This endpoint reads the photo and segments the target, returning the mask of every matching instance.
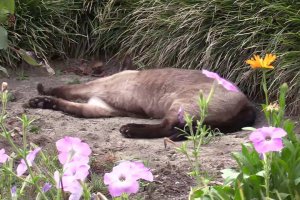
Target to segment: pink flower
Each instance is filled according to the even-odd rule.
[[[83,163],[88,163],[89,159],[89,157],[87,157],[91,154],[91,150],[89,146],[89,145],[83,142],[78,138],[72,137],[68,137],[68,136],[61,139],[56,142],[57,151],[58,150],[59,151],[59,155],[58,157],[61,164],[65,164],[66,162],[70,162],[78,160]]]
[[[5,149],[1,149],[0,152],[0,163],[5,163],[9,157],[6,153],[5,155]]]
[[[54,174],[54,180],[55,178],[57,188],[63,188],[65,192],[70,192],[71,194],[69,198],[69,200],[79,200],[82,195],[83,190],[81,184],[89,174],[89,170],[90,166],[84,163],[77,162],[73,161],[74,162],[67,163],[63,166],[64,171],[60,181],[60,178],[59,173],[57,170]]]
[[[89,156],[91,152],[89,145],[83,142],[79,138],[71,137],[65,137],[57,141],[56,144],[59,153],[58,157],[61,164],[63,164],[63,173],[61,176],[57,170],[54,174],[54,178],[56,182],[56,188],[62,188],[66,192],[70,192],[69,200],[78,200],[81,198],[83,191],[82,184],[85,179],[88,175],[90,166],[88,164],[89,160]]]
[[[119,165],[114,167],[113,169],[119,169],[117,168],[124,169],[128,170],[128,173],[132,173],[131,174],[136,180],[141,179],[142,179],[153,182],[153,176],[149,168],[146,168],[144,164],[142,162],[136,161],[124,161],[119,164]]]
[[[73,161],[75,162],[66,163],[63,168],[64,170],[64,176],[74,176],[75,179],[79,180],[84,181],[84,179],[88,176],[90,167],[88,164],[83,163]]]
[[[225,79],[221,78],[217,73],[211,72],[207,70],[204,70],[203,68],[202,73],[205,75],[210,78],[212,78],[216,80],[218,84],[222,85],[223,87],[229,91],[237,92],[239,91],[237,87],[233,84]]]
[[[11,191],[11,197],[14,199],[16,199],[17,195],[17,188],[14,184],[14,186],[12,186]]]
[[[63,188],[65,192],[69,192],[72,194],[69,196],[69,200],[79,200],[82,195],[83,191],[83,189],[80,183],[80,182],[75,175],[69,174],[63,174],[61,178],[60,175],[58,171],[55,171],[54,175],[54,179],[56,183],[56,187],[59,188]]]
[[[44,193],[50,190],[52,186],[50,183],[46,182],[42,188],[42,190]]]
[[[37,154],[41,149],[39,146],[38,148],[37,148],[32,151],[26,156],[26,160],[29,166],[32,166],[34,160]],[[17,176],[21,176],[26,172],[27,168],[27,166],[23,158],[20,163],[17,167]]]
[[[264,127],[257,129],[250,134],[250,139],[252,142],[256,151],[259,153],[264,153],[276,151],[280,151],[283,147],[282,137],[284,137],[287,133],[282,128],[270,127]]]
[[[153,176],[149,168],[146,168],[143,163],[139,162],[135,162],[125,161],[114,167],[111,173],[106,173],[104,176],[104,181],[105,185],[108,185],[108,189],[112,197],[116,197],[120,196],[124,193],[130,194],[139,192],[138,191],[139,187],[138,179],[142,179],[150,181],[153,181]]]

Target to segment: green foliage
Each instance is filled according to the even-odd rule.
[[[8,91],[4,88],[2,83],[1,99],[2,105],[2,111],[0,115],[0,137],[10,144],[11,150],[8,160],[0,163],[0,199],[46,199],[44,200],[53,199],[65,199],[67,194],[62,194],[61,189],[57,189],[53,175],[56,170],[62,171],[61,167],[59,167],[59,163],[56,155],[50,155],[48,150],[47,154],[40,151],[35,161],[29,161],[29,149],[35,149],[37,146],[28,142],[27,135],[31,132],[37,130],[33,125],[34,120],[30,119],[24,114],[20,117],[17,117],[20,121],[22,125],[22,145],[18,145],[11,136],[11,130],[7,130],[7,126],[6,121],[8,113],[6,112],[6,108],[8,97]],[[19,176],[16,173],[17,166],[22,158],[27,167],[25,175]],[[82,181],[84,193],[84,199],[90,199],[90,191]],[[43,190],[44,183],[50,183],[52,186],[49,191],[45,192]],[[15,193],[11,192],[13,187],[17,187]],[[5,147],[6,151],[9,147]]]
[[[21,49],[17,51],[24,61],[25,61],[29,64],[33,66],[41,66],[37,61],[24,50],[22,49]]]
[[[106,186],[103,181],[101,176],[97,174],[93,173],[91,173],[91,179],[90,177],[91,186],[92,186],[91,188],[91,192],[98,193],[96,192],[100,192],[104,194],[108,195],[108,192]]]
[[[8,76],[8,72],[7,72],[6,68],[5,68],[0,65],[0,71],[2,72],[7,76]]]
[[[252,145],[247,147],[243,144],[242,148],[242,152],[232,154],[239,165],[240,172],[232,170],[223,170],[223,177],[225,180],[225,186],[214,186],[209,189],[206,194],[202,194],[200,198],[205,198],[205,196],[210,199],[222,199],[221,196],[225,199],[264,199],[265,197],[263,162],[259,155],[252,147]],[[293,142],[287,139],[283,142],[285,147],[280,153],[272,154],[272,160],[270,180],[271,193],[270,197],[273,199],[288,199],[292,200],[296,199],[300,199],[300,171],[300,141],[298,140]]]
[[[196,189],[191,191],[190,198],[194,200],[199,199],[236,199],[240,200],[253,199],[273,199],[300,200],[300,141],[297,137],[294,129],[295,125],[289,120],[284,120],[284,116],[286,104],[285,101],[288,89],[287,84],[283,84],[280,88],[279,105],[275,106],[268,103],[268,99],[266,96],[266,103],[262,106],[269,125],[273,127],[283,127],[287,134],[287,138],[284,138],[284,147],[281,151],[269,152],[259,154],[254,148],[253,144],[243,144],[241,152],[232,153],[234,158],[238,164],[238,170],[228,169],[222,170],[223,175],[222,176],[225,181],[223,186],[215,186],[209,187],[205,185]],[[264,87],[265,96],[268,94],[265,76],[266,71],[264,71],[262,84]],[[253,128],[246,127],[247,130],[252,130]]]
[[[5,28],[1,26],[0,27],[0,49],[6,49],[8,46],[7,36],[7,32]]]
[[[15,9],[15,1],[13,0],[2,0],[0,3],[0,7],[1,13],[8,13],[13,14]],[[3,22],[2,20],[1,22]]]
[[[5,24],[7,21],[7,17],[8,19],[9,14],[13,14],[15,9],[15,4],[14,0],[4,0],[0,2],[0,25]],[[6,29],[2,26],[0,26],[0,51],[1,49],[5,49],[8,47],[8,43],[7,36],[8,34]]]
[[[21,58],[29,64],[35,66],[41,66],[35,59],[24,50],[22,49],[16,49],[13,45],[9,45],[8,38],[8,33],[6,29],[2,26],[0,26],[0,50],[2,49],[7,50],[10,46],[10,50],[15,52],[16,53],[21,56]],[[10,24],[14,22],[10,22],[16,19],[14,17],[15,5],[15,1],[13,0],[5,0],[0,3],[0,24],[3,24],[7,26],[13,26]],[[0,70],[8,76],[8,73],[5,67],[0,66]],[[7,52],[9,53],[5,55],[12,56],[12,52]]]
[[[299,34],[300,20],[299,14],[300,4],[290,0],[272,1],[263,1],[231,0],[227,1],[219,0],[199,0],[195,1],[185,0],[160,1],[144,0],[139,1],[133,0],[66,0],[51,1],[47,0],[16,0],[15,15],[5,27],[9,33],[10,44],[20,47],[28,51],[33,51],[42,57],[50,57],[55,55],[77,57],[95,56],[102,53],[122,56],[129,53],[140,67],[154,67],[203,68],[208,68],[237,83],[242,89],[254,98],[261,98],[259,79],[262,75],[250,70],[244,61],[254,54],[272,52],[279,56],[281,66],[276,68],[267,76],[275,78],[267,80],[270,86],[270,98],[275,99],[278,94],[277,88],[285,82],[290,86],[290,92],[287,97],[288,107],[291,111],[298,111],[300,107],[298,99],[300,88],[299,76],[300,48],[300,38]],[[9,52],[0,52],[0,63],[15,65],[19,57]]]
[[[201,171],[200,156],[201,155],[200,150],[202,144],[206,144],[210,142],[215,136],[219,135],[204,124],[204,121],[208,114],[208,105],[210,101],[213,97],[216,83],[214,83],[209,94],[206,98],[201,91],[199,97],[198,101],[199,115],[199,119],[195,120],[195,116],[191,116],[187,113],[184,113],[184,122],[179,123],[185,123],[184,130],[179,129],[182,133],[187,139],[187,141],[184,141],[180,146],[176,148],[178,152],[182,153],[187,159],[191,167],[191,171],[187,173],[196,180],[196,186],[191,188],[190,197],[188,198],[195,199],[200,196],[204,195],[203,187],[205,188],[209,182],[209,177],[207,177],[206,173]],[[184,111],[180,107],[178,115],[178,118],[180,118]],[[192,144],[192,148],[188,148],[188,143]],[[181,121],[181,119],[178,120]]]
[[[7,51],[0,51],[0,62],[10,65],[15,65],[20,58],[14,54],[13,51],[19,53],[22,58],[27,62],[29,58],[29,64],[39,65],[31,60],[25,52],[28,51],[32,51],[39,56],[43,58],[50,57],[53,55],[64,55],[68,46],[74,42],[71,37],[75,37],[76,33],[73,29],[78,26],[74,20],[76,15],[83,2],[70,0],[66,1],[62,0],[57,1],[43,0],[16,0],[15,9],[15,14],[7,24],[6,28],[9,32],[9,42],[12,48]],[[18,50],[18,48],[26,49],[24,50]]]

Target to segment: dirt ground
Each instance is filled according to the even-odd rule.
[[[17,119],[12,116],[21,116],[22,113],[26,113],[30,117],[36,119],[35,126],[35,130],[29,134],[30,141],[44,148],[52,148],[55,141],[65,136],[73,136],[78,137],[87,142],[91,147],[93,151],[93,169],[101,174],[108,171],[107,162],[114,162],[120,160],[137,159],[145,161],[149,164],[154,174],[155,180],[150,186],[142,188],[140,194],[141,199],[183,200],[187,198],[190,187],[193,183],[192,179],[187,175],[189,168],[186,158],[175,150],[175,146],[170,144],[165,149],[163,139],[128,139],[123,137],[119,132],[120,126],[127,123],[147,122],[153,123],[158,120],[152,120],[129,118],[114,118],[88,119],[76,118],[57,111],[37,109],[25,109],[21,106],[31,98],[37,96],[36,87],[37,83],[42,83],[47,86],[53,86],[77,82],[85,82],[89,80],[95,79],[95,77],[67,74],[57,75],[50,77],[46,74],[42,73],[33,73],[29,70],[30,77],[21,77],[20,81],[20,74],[11,78],[0,79],[0,82],[7,81],[9,86],[9,90],[13,93],[14,97],[13,101],[8,103],[9,123],[12,129],[19,124]],[[222,182],[220,171],[225,168],[236,167],[234,160],[230,157],[232,152],[237,151],[241,148],[240,144],[248,141],[248,131],[242,131],[228,135],[222,136],[212,143],[205,145],[201,148],[201,162],[202,170],[208,173],[216,183]],[[264,123],[263,119],[260,115],[254,127],[261,127]],[[0,140],[0,148],[7,148],[7,144],[2,140]],[[175,143],[180,145],[180,142]]]

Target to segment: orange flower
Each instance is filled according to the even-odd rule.
[[[266,54],[265,58],[263,59],[259,57],[261,56],[255,55],[254,56],[254,57],[246,61],[246,63],[250,65],[253,69],[260,68],[273,69],[274,67],[270,64],[275,61],[276,57],[276,55],[270,54]]]

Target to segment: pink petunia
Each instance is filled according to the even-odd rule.
[[[82,185],[81,184],[85,179],[88,176],[90,167],[88,164],[89,160],[89,155],[91,154],[91,150],[88,144],[83,142],[78,138],[68,136],[61,139],[56,142],[56,146],[59,153],[58,157],[61,164],[63,164],[63,172],[61,176],[57,170],[54,174],[54,178],[56,183],[56,188],[63,188],[64,191],[70,193],[69,200],[78,200],[81,198],[83,191]]]
[[[211,72],[207,70],[204,70],[203,68],[202,73],[205,75],[209,78],[215,79],[216,80],[218,84],[222,85],[223,87],[229,91],[237,92],[239,91],[237,87],[233,84],[225,79],[220,77],[217,73]]]
[[[9,157],[6,153],[5,155],[5,149],[1,149],[0,152],[0,163],[5,163]]]
[[[142,162],[136,161],[123,161],[118,165],[113,168],[113,170],[116,169],[120,168],[121,169],[127,169],[130,174],[137,180],[139,179],[143,179],[149,181],[153,181],[153,175],[150,169],[146,167],[145,166]]]
[[[263,127],[258,129],[257,129],[251,133],[249,138],[252,142],[256,151],[263,154],[269,152],[280,151],[283,147],[282,137],[284,137],[287,133],[282,128],[270,127]]]
[[[63,188],[65,192],[70,192],[71,194],[69,198],[69,200],[79,200],[82,195],[83,190],[81,185],[80,182],[83,182],[88,175],[89,173],[90,166],[87,164],[76,161],[75,163],[75,161],[64,164],[63,169],[64,171],[62,175],[61,179],[60,179],[58,171],[56,171],[54,175],[54,180],[55,178],[57,188]]]
[[[42,190],[44,193],[49,191],[52,187],[52,185],[50,183],[46,182],[42,188]]]
[[[32,151],[26,156],[26,160],[29,166],[31,167],[35,158],[37,154],[41,149],[39,146],[38,148],[37,148]],[[26,171],[28,169],[24,159],[22,159],[20,163],[17,167],[17,176],[22,176]]]
[[[104,176],[104,181],[105,185],[108,185],[108,189],[112,197],[116,197],[120,196],[124,193],[131,194],[137,193],[139,188],[139,186],[138,179],[142,179],[150,181],[153,181],[153,176],[149,168],[146,168],[143,163],[139,162],[124,161],[119,164],[119,165],[114,167],[111,173],[106,173]]]
[[[11,195],[12,199],[17,199],[17,188],[14,184],[14,186],[12,186],[11,191]]]
[[[66,163],[63,168],[64,170],[64,176],[74,176],[75,179],[79,180],[84,181],[84,179],[88,176],[90,167],[88,164],[83,163],[73,161],[75,162]]]
[[[89,145],[81,141],[79,138],[65,136],[63,139],[61,139],[56,142],[56,146],[59,153],[59,155],[58,157],[61,164],[64,164],[68,162],[76,161],[80,160],[79,161],[84,163],[88,163],[89,159],[89,157],[87,157],[91,154],[91,150],[89,146]]]
[[[76,177],[76,176],[69,174],[70,175],[63,174],[61,178],[60,175],[58,171],[55,171],[54,175],[54,179],[56,183],[56,187],[59,188],[63,188],[65,192],[69,192],[72,194],[69,196],[69,200],[79,200],[82,195],[83,191],[83,189],[79,181]]]

